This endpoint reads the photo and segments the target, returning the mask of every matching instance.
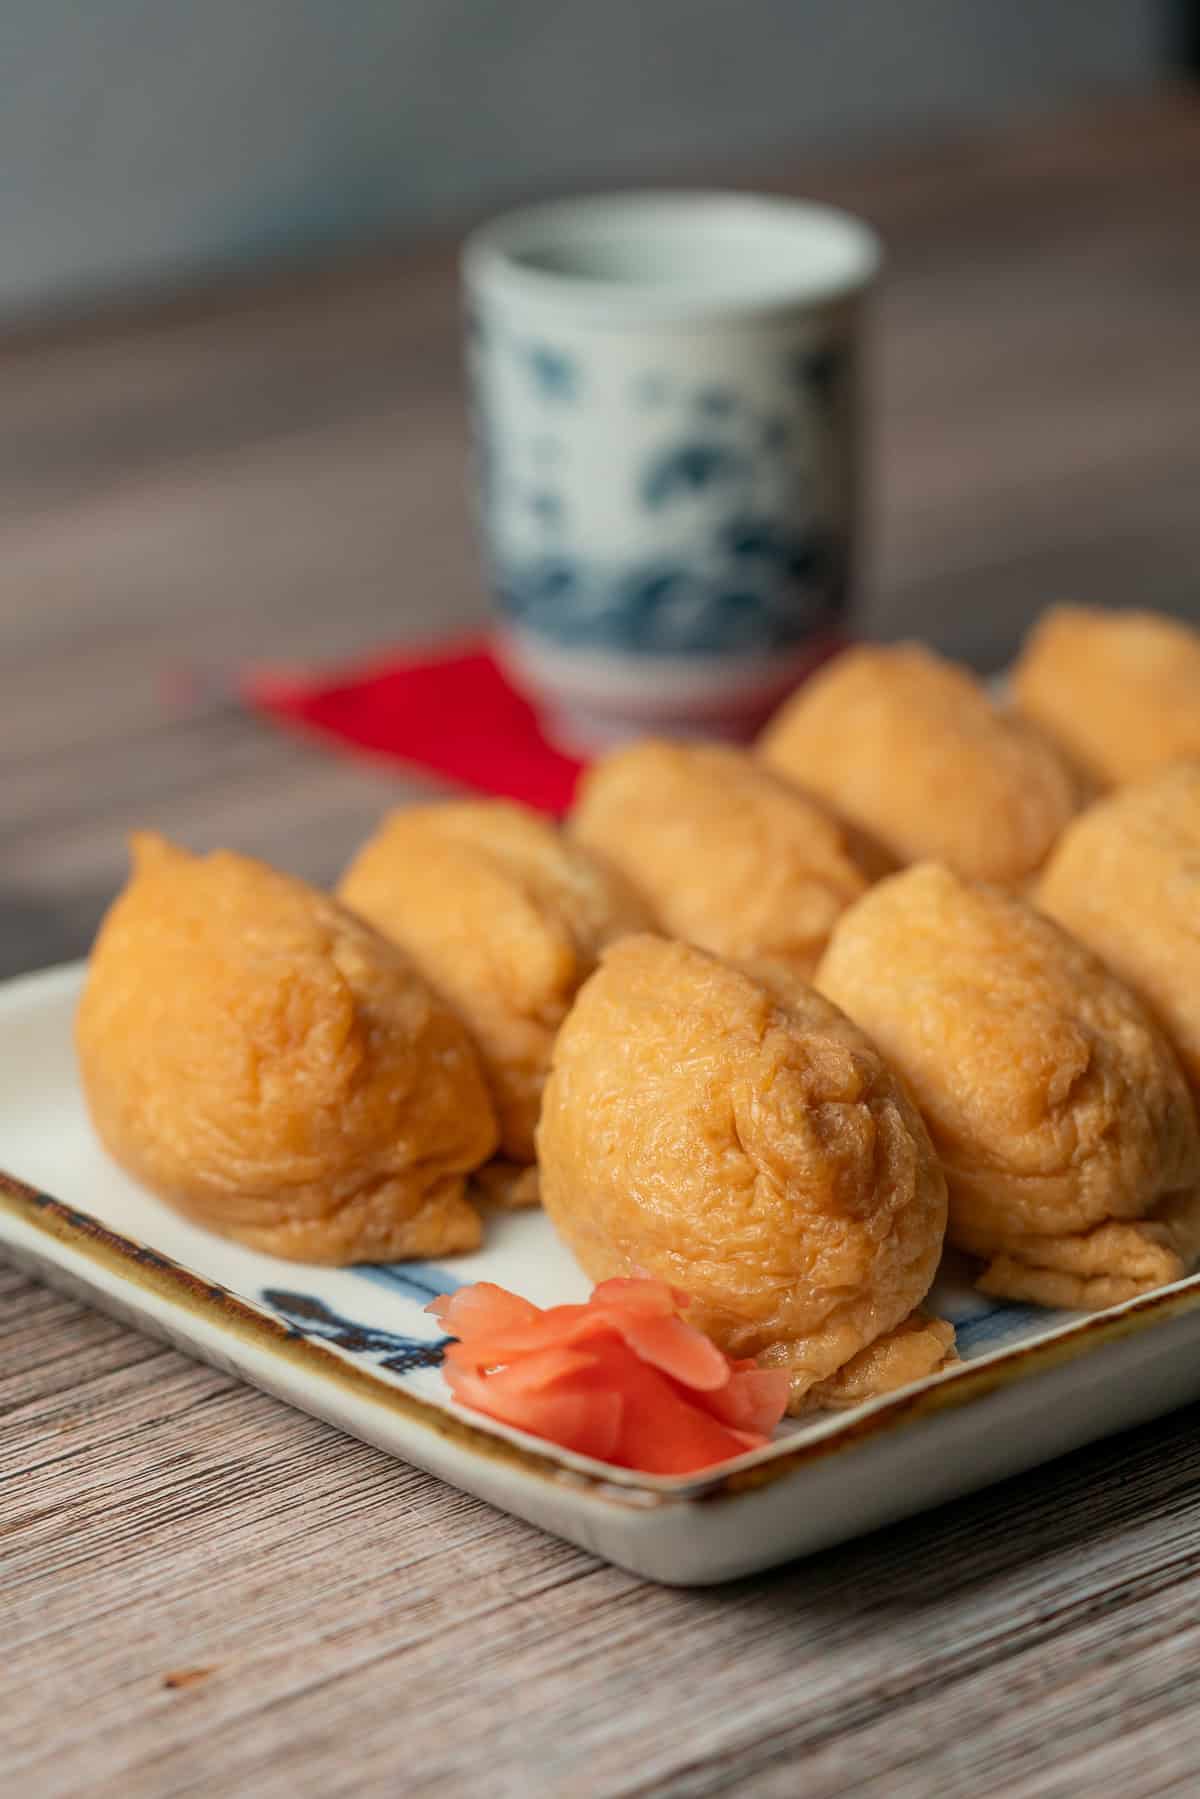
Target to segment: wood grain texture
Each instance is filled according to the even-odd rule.
[[[1186,1793],[1200,1752],[1200,1436],[1189,1412],[778,1575],[691,1595],[646,1586],[0,1268],[0,1789],[41,1799],[402,1794],[552,1796],[869,1795],[873,1799]],[[232,703],[229,672],[244,659],[315,660],[480,620],[484,604],[467,535],[451,260],[432,253],[11,342],[0,354],[6,425],[0,451],[0,965],[6,973],[80,951],[122,870],[124,829],[151,822],[199,847],[226,840],[317,878],[331,877],[382,806],[413,784],[271,732]],[[1055,594],[1200,610],[1200,231],[1200,113],[1170,100],[848,165],[814,163],[766,178],[867,212],[892,244],[893,272],[879,321],[881,483],[876,571],[865,619],[885,635],[919,631],[986,666],[1005,658],[1029,615]]]

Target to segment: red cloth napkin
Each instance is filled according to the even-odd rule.
[[[545,733],[534,706],[510,681],[490,647],[490,640],[482,635],[415,651],[389,652],[346,669],[316,675],[260,670],[243,679],[241,691],[249,703],[283,722],[369,755],[407,763],[467,789],[513,799],[556,816],[569,809],[584,762],[559,749]],[[844,646],[846,640],[830,636],[816,645],[804,671],[805,676]]]
[[[313,678],[263,672],[249,676],[244,687],[249,702],[283,721],[367,753],[413,764],[471,789],[514,799],[556,815],[568,809],[583,764],[559,750],[545,735],[533,706],[510,682],[482,636],[421,653],[391,653],[355,667]]]

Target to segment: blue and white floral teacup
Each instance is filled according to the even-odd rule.
[[[464,260],[482,536],[499,611],[501,652],[568,742],[585,749],[642,730],[740,732],[767,708],[842,629],[850,599],[859,521],[859,346],[863,300],[879,267],[879,242],[865,224],[825,207],[733,193],[640,193],[553,203],[510,214],[481,229],[467,243]]]

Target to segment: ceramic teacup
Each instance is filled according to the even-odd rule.
[[[500,614],[499,648],[517,677],[540,701],[560,739],[584,749],[642,730],[740,732],[765,710],[842,629],[850,599],[859,524],[859,347],[864,299],[881,260],[878,240],[865,224],[827,207],[748,195],[686,192],[616,195],[540,205],[499,218],[470,237],[463,257],[483,547]]]

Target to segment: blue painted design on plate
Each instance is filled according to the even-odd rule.
[[[373,1365],[397,1374],[405,1374],[421,1368],[435,1368],[441,1365],[450,1338],[421,1339],[388,1331],[346,1317],[313,1295],[285,1289],[268,1288],[261,1291],[260,1300],[286,1320],[295,1335],[325,1343],[354,1355],[370,1359]]]
[[[1031,1334],[1047,1321],[1047,1313],[1042,1309],[1013,1304],[993,1307],[963,1318],[956,1318],[948,1310],[942,1313],[955,1327],[957,1348],[960,1355],[967,1358],[1000,1348]]]
[[[351,1271],[355,1275],[402,1293],[423,1306],[433,1299],[458,1290],[462,1283],[455,1275],[439,1267],[423,1262],[385,1264],[356,1264]]]

